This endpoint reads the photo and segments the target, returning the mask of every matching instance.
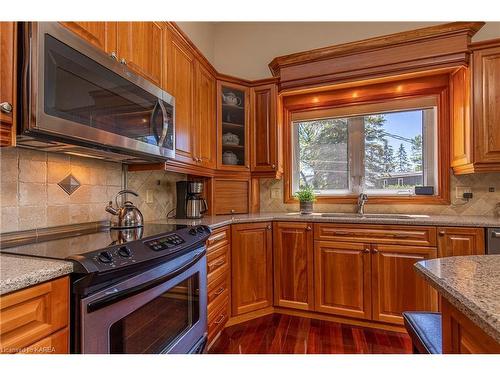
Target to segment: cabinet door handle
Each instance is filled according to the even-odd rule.
[[[119,60],[118,59],[117,55],[115,51],[112,51],[110,55],[111,58],[115,60]]]
[[[372,253],[377,254],[379,252],[375,247],[372,251]]]
[[[272,228],[272,226],[271,225],[267,225],[266,229],[269,230],[273,229]]]
[[[1,112],[8,114],[12,112],[13,108],[13,106],[8,102],[3,102],[1,103],[0,104],[0,108]]]
[[[444,236],[446,234],[445,231],[439,231],[438,235],[439,233],[439,236]]]
[[[274,164],[273,163],[271,167],[273,168],[271,169],[276,169],[276,165]]]
[[[234,214],[235,212],[234,208],[233,210],[232,208],[230,211],[231,214]]]
[[[362,251],[365,253],[370,253],[370,248],[366,248]]]
[[[312,227],[308,226],[306,227],[306,231],[312,231]]]
[[[121,58],[120,63],[123,65],[127,65],[127,62],[125,58]]]

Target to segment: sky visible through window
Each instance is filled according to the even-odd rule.
[[[396,134],[408,139],[411,139],[420,134],[422,134],[422,121],[423,113],[420,109],[415,111],[411,111],[390,113],[383,114],[386,120],[384,127],[387,133]],[[409,155],[411,152],[411,143],[402,141],[391,137],[387,137],[388,142],[396,151],[402,142],[402,144]]]

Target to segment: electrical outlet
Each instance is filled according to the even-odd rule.
[[[463,199],[464,195],[464,193],[472,193],[472,189],[471,187],[461,186],[457,186],[456,189],[456,198],[459,199]]]
[[[280,197],[280,189],[276,188],[272,189],[271,190],[271,194],[270,192],[271,198],[272,199],[279,199]]]
[[[153,203],[154,199],[154,194],[153,190],[147,190],[146,193],[146,203],[151,204],[149,203]]]

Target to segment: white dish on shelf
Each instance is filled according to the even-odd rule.
[[[237,135],[230,132],[226,132],[228,133],[223,134],[222,139],[222,144],[225,145],[239,145],[240,141],[239,137]]]
[[[238,158],[236,154],[231,151],[225,151],[223,154],[222,158],[223,164],[230,165],[237,165],[238,163]]]

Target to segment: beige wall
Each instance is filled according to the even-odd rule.
[[[20,148],[0,148],[0,233],[5,232],[84,222],[114,219],[104,209],[107,204],[122,187],[122,166],[118,163],[107,162],[94,159],[28,150]],[[127,172],[128,187],[139,192],[139,198],[130,197],[142,212],[146,221],[161,219],[175,206],[175,181],[186,179],[186,175],[156,171],[158,172]],[[70,173],[78,179],[82,186],[71,195],[68,195],[56,184]],[[147,189],[152,191],[153,201],[146,204]]]
[[[215,32],[216,22],[176,22],[180,27],[187,35],[196,46],[203,54],[207,58],[211,64],[215,66]]]
[[[180,26],[213,64],[222,73],[253,80],[271,76],[268,65],[271,60],[277,56],[348,42],[434,25],[442,22],[214,22],[179,22]],[[488,22],[476,35],[473,40],[478,41],[500,37],[500,22]],[[209,42],[212,37],[214,42]]]

